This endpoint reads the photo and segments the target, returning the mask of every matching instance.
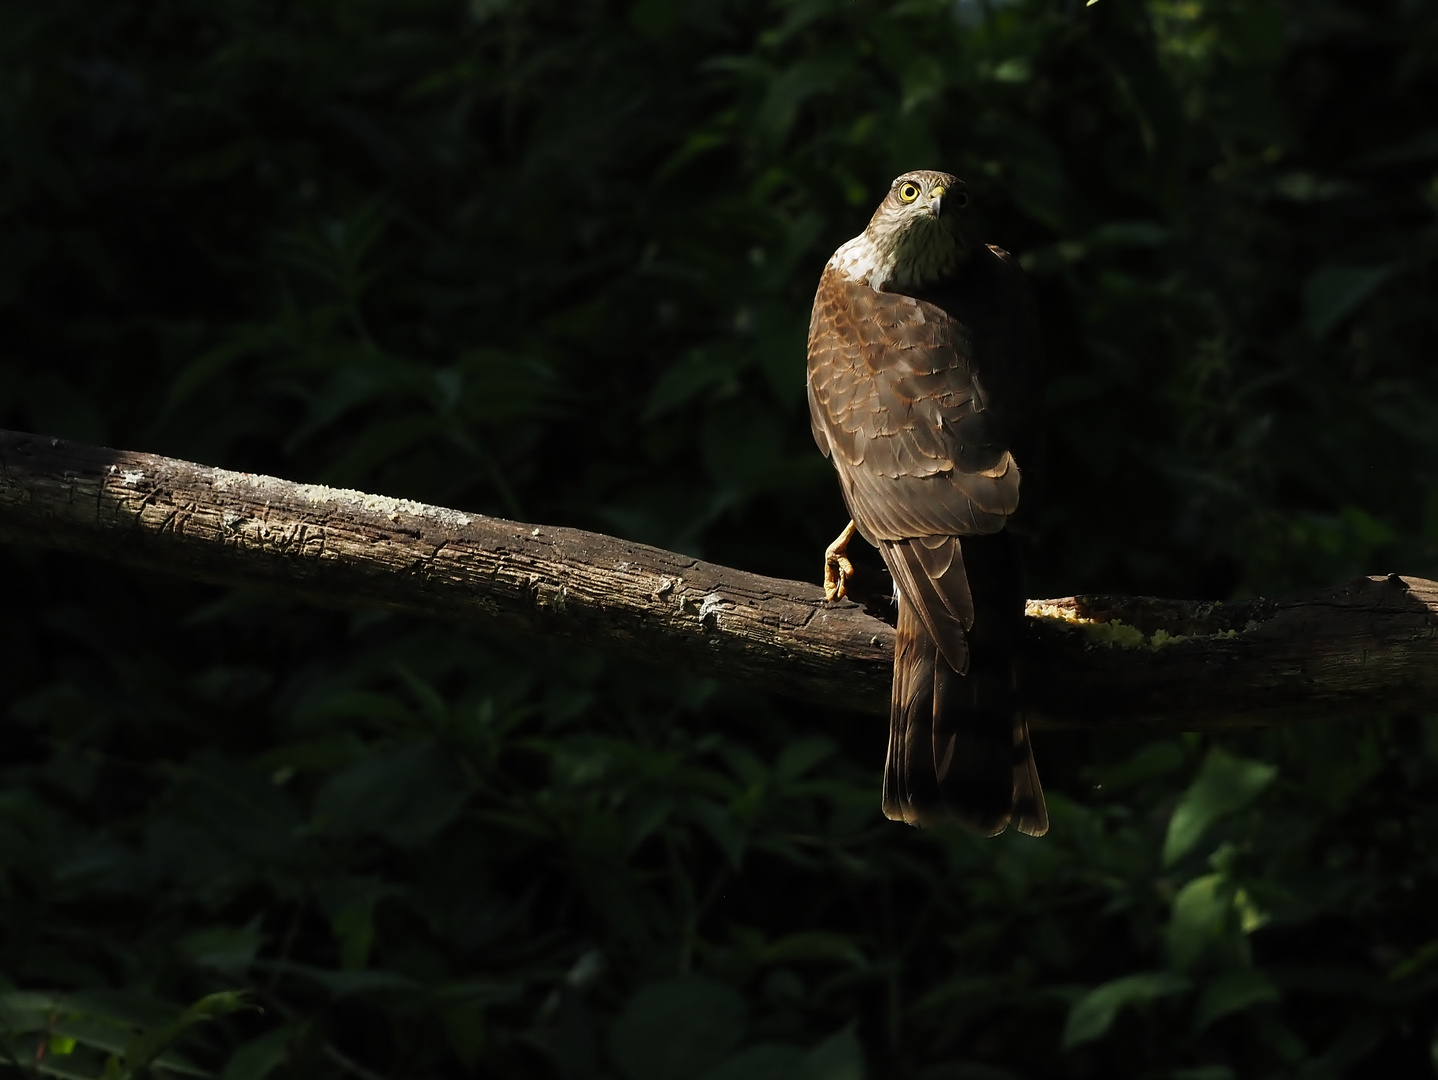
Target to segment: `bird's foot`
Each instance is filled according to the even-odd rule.
[[[846,555],[847,547],[856,530],[855,522],[851,521],[825,552],[824,584],[825,600],[830,602],[847,598],[847,582],[855,573],[853,565]]]
[[[854,575],[854,568],[848,557],[841,555],[826,557],[825,570],[824,589],[826,601],[844,600],[847,596],[847,580]]]

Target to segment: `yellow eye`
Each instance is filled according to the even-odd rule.
[[[919,195],[919,187],[915,184],[911,182],[906,182],[899,187],[899,196],[902,202],[907,203],[912,203]]]

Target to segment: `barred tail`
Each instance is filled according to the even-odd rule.
[[[924,611],[907,597],[903,580],[934,560],[932,547],[912,553],[908,541],[885,546],[885,558],[903,565],[895,576],[901,586],[891,709],[890,743],[885,771],[883,809],[888,817],[923,826],[952,820],[981,835],[994,835],[1010,824],[1027,834],[1042,835],[1047,829],[1047,814],[1024,719],[1018,708],[1013,661],[1023,614],[1022,580],[1011,536],[975,536],[956,539],[946,560],[944,578],[966,575],[965,590],[972,595],[972,624],[966,632],[961,662],[966,670],[956,670],[945,654],[959,651],[952,642],[941,651],[930,631]]]

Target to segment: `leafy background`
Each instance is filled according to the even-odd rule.
[[[808,578],[844,515],[829,467],[809,442],[801,346],[817,271],[901,169],[938,165],[967,177],[994,241],[1022,254],[1038,289],[1051,343],[1051,492],[1033,595],[1100,590],[1217,598],[1337,583],[1356,573],[1438,574],[1438,17],[1424,0],[771,0],[310,0],[16,1],[0,20],[0,425],[631,537],[765,573]],[[901,829],[877,812],[883,721],[824,712],[669,671],[382,614],[346,615],[9,546],[0,551],[0,1075],[51,1076],[728,1078],[1305,1077],[1433,1075],[1438,1009],[1436,725],[1413,715],[1203,738],[1039,736],[1054,830],[1042,841]]]

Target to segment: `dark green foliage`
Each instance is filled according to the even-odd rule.
[[[1438,573],[1438,20],[1422,0],[1100,0],[774,0],[240,2],[18,0],[0,19],[0,425],[633,537],[763,572],[810,578],[844,518],[831,470],[811,445],[803,397],[803,338],[817,272],[901,169],[937,166],[966,176],[994,241],[1023,254],[1050,324],[1052,470],[1035,596],[1095,590],[1217,597],[1336,583],[1357,572]],[[1438,729],[1428,718],[1390,717],[1212,739],[1038,735],[1054,828],[1044,841],[915,832],[879,818],[883,720],[831,714],[670,672],[383,615],[346,616],[10,547],[0,553],[0,1076],[734,1078],[1432,1076],[1437,1015]]]

